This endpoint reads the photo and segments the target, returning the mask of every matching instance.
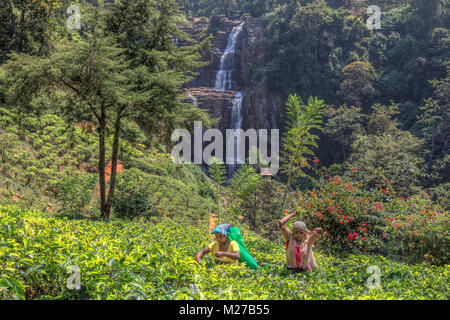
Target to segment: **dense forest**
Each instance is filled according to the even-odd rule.
[[[0,2],[0,299],[448,299],[450,180],[450,0],[435,0],[247,0],[8,0]],[[236,129],[238,123],[255,123],[262,128],[280,129],[280,167],[276,174],[264,174],[262,162],[227,165],[220,159],[199,165],[177,163],[172,156],[175,129],[194,132],[193,121],[201,121],[205,128]],[[292,276],[284,267],[284,245],[277,221],[295,212],[311,230],[320,226],[324,232],[316,245],[317,272]],[[248,249],[261,268],[251,271],[244,265],[215,265],[213,257],[197,264],[194,254],[210,242],[212,229],[223,222],[240,228]],[[378,265],[382,273],[382,289],[369,289],[365,284],[367,266]],[[68,285],[67,276],[74,266],[81,271],[81,289]],[[368,9],[372,4],[379,7],[379,27],[368,27],[378,12]],[[230,78],[219,91],[219,74]],[[232,55],[233,69],[227,70],[226,55]]]

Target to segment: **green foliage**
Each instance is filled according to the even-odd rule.
[[[4,266],[0,272],[0,299],[166,299],[371,299],[448,299],[449,284],[447,280],[449,275],[449,265],[438,267],[426,264],[410,266],[375,256],[351,255],[344,260],[315,252],[319,269],[312,273],[292,274],[286,271],[284,264],[285,256],[283,243],[268,242],[250,233],[243,234],[247,248],[260,266],[261,270],[252,270],[242,265],[214,265],[212,258],[208,255],[200,265],[195,262],[195,253],[211,241],[208,233],[193,227],[182,226],[167,220],[155,225],[143,222],[125,222],[112,219],[110,223],[50,217],[34,211],[21,211],[13,207],[0,207],[0,260]],[[370,275],[366,270],[371,265],[379,266],[381,273],[381,289],[369,290],[365,284]],[[73,272],[67,272],[71,265],[79,267],[81,289],[77,291],[67,287],[67,279]]]
[[[318,146],[316,142],[318,136],[314,134],[314,130],[321,130],[322,116],[323,108],[325,107],[324,102],[316,97],[309,97],[307,104],[304,104],[300,97],[295,94],[289,96],[286,106],[286,114],[287,120],[285,125],[286,131],[283,142],[283,153],[281,170],[287,173],[288,179],[284,199],[284,203],[286,202],[288,190],[292,177],[299,177],[304,174],[302,168],[309,166],[307,157],[315,154],[311,149]]]
[[[49,53],[54,42],[67,35],[67,30],[65,29],[66,15],[66,10],[69,5],[70,1],[66,0],[43,0],[39,1],[21,0],[4,0],[0,5],[0,19],[2,34],[0,52],[0,63],[6,60],[5,54],[11,51],[41,56]]]
[[[160,216],[161,212],[158,211],[150,200],[150,194],[148,189],[144,188],[145,184],[144,183],[145,175],[135,169],[132,169],[118,175],[117,192],[113,200],[112,205],[114,211],[117,217],[130,219],[138,217],[145,217]]]
[[[208,167],[208,171],[210,176],[214,181],[216,183],[217,187],[225,183],[226,181],[226,167],[224,163],[220,159],[213,157],[210,160],[209,166]]]
[[[330,150],[332,145],[337,146],[332,150],[336,152],[330,152],[324,157],[327,162],[325,163],[333,163],[342,159],[345,161],[352,150],[352,145],[356,138],[364,133],[363,123],[365,116],[361,112],[361,108],[352,107],[348,107],[345,105],[337,108],[329,107],[324,110],[324,115],[326,119],[326,124],[323,129],[323,134],[321,138],[326,139],[330,146],[328,150]]]
[[[290,212],[296,208],[295,197],[293,194],[289,194],[285,204],[283,201],[283,193],[285,185],[278,181],[267,176],[261,178],[253,194],[244,201],[238,203],[239,206],[236,215],[240,215],[243,222],[249,225],[253,231],[267,239],[276,240],[278,239],[280,235],[277,223],[283,210],[283,204],[285,207],[286,211]]]
[[[384,186],[392,179],[394,189],[399,193],[405,195],[413,194],[418,192],[419,180],[423,163],[423,159],[420,155],[423,141],[407,131],[398,129],[398,123],[391,118],[398,113],[398,106],[394,105],[388,107],[375,104],[373,113],[369,116],[367,128],[368,134],[359,136],[355,141],[352,147],[353,151],[349,160],[349,166],[360,169],[355,172],[348,172],[348,175],[353,177],[370,187],[377,187]]]
[[[357,61],[345,66],[342,70],[342,82],[339,87],[340,88],[337,92],[337,95],[341,97],[346,102],[352,105],[359,107],[363,105],[369,105],[365,102],[375,94],[375,90],[372,83],[378,78],[376,72],[371,64],[366,62]]]
[[[62,176],[56,183],[54,193],[56,194],[56,198],[62,202],[62,210],[68,213],[79,213],[86,209],[93,197],[94,188],[97,181],[97,175],[93,174],[86,174],[82,175],[77,173],[70,173]]]
[[[255,191],[261,179],[261,175],[257,174],[255,169],[251,165],[245,164],[240,167],[237,170],[233,175],[231,180],[230,187],[233,193],[233,196],[242,201],[246,201]]]
[[[307,155],[315,155],[310,148],[317,147],[316,141],[319,137],[312,132],[314,129],[321,130],[321,118],[322,110],[325,106],[323,101],[309,96],[307,104],[304,104],[300,97],[296,95],[290,95],[286,104],[286,112],[287,120],[285,125],[286,131],[284,138],[283,145],[284,153],[282,170],[294,175],[299,176],[303,175],[301,169],[308,166]]]

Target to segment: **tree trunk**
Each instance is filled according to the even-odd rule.
[[[110,216],[110,211],[114,194],[116,181],[117,163],[118,157],[119,141],[119,137],[121,125],[121,115],[119,114],[116,119],[115,125],[115,129],[113,141],[111,170],[110,185],[109,189],[108,198],[105,207],[105,214],[108,220]]]
[[[19,35],[18,52],[23,53],[23,47],[24,29],[25,11],[26,10],[22,8],[19,22],[19,26],[20,30]]]
[[[343,153],[344,161],[348,160],[347,159],[347,156],[346,156],[344,144],[341,143],[342,155]]]
[[[105,171],[105,139],[106,117],[105,110],[103,104],[101,107],[101,113],[99,121],[99,160],[98,164],[99,170],[100,200],[100,205],[101,217],[107,221],[109,217],[106,214],[106,194]]]
[[[293,164],[291,161],[291,163],[288,174],[288,180],[285,189],[285,191],[283,199],[282,208],[282,212],[284,213],[286,203],[288,195],[290,185],[291,181],[292,170],[293,168]]]

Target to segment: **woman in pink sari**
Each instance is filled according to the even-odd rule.
[[[317,266],[312,249],[316,240],[323,234],[323,230],[320,228],[316,228],[312,231],[308,230],[304,222],[300,221],[296,221],[293,225],[292,233],[285,225],[291,218],[298,215],[298,213],[293,213],[279,221],[279,228],[286,242],[286,262],[288,270],[295,272],[307,271],[313,271]]]

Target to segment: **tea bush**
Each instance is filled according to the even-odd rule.
[[[200,265],[195,262],[195,253],[212,240],[206,231],[176,223],[168,218],[159,223],[151,224],[141,221],[112,220],[108,223],[79,219],[75,220],[47,215],[36,211],[27,211],[11,206],[0,206],[0,299],[449,299],[449,265],[439,267],[426,264],[408,265],[391,261],[381,256],[351,255],[344,260],[316,252],[316,258],[319,268],[314,273],[294,274],[287,272],[284,265],[284,247],[281,242],[270,242],[248,232],[243,234],[248,249],[260,266],[261,270],[251,270],[242,265],[215,265],[210,255],[206,256]],[[365,286],[369,275],[366,267],[376,265],[381,269],[381,288],[370,290]],[[78,267],[80,271],[80,288],[69,289],[67,282]]]
[[[160,214],[150,199],[150,194],[146,188],[144,183],[145,175],[144,173],[137,169],[131,169],[117,175],[117,190],[112,203],[112,206],[117,217],[122,218],[128,218],[130,219],[138,217],[146,217],[159,216]]]

